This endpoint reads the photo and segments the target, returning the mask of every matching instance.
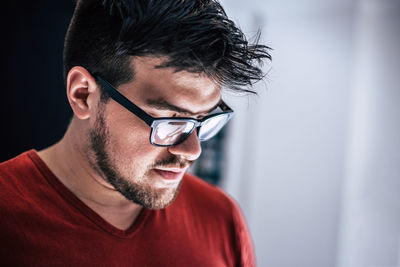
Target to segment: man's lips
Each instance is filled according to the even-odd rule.
[[[155,168],[154,171],[165,179],[170,180],[175,180],[180,178],[184,172],[185,172],[186,168],[183,169],[179,168]]]

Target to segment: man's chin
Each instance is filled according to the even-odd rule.
[[[122,189],[120,188],[116,188],[124,197],[133,202],[145,208],[150,209],[162,209],[167,207],[173,203],[177,197],[179,192],[180,187],[180,183],[173,187],[164,187],[160,188],[136,186],[132,186],[128,189],[126,188]]]

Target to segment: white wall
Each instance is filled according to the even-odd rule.
[[[400,1],[390,0],[373,1],[369,0],[363,0],[358,3],[356,46],[357,55],[355,59],[354,86],[350,124],[347,165],[344,202],[342,207],[341,238],[338,262],[340,267],[367,266],[400,266],[399,254],[400,236]]]
[[[357,150],[363,151],[365,143],[359,143],[357,148],[350,140],[362,130],[371,131],[371,126],[384,126],[375,124],[355,128],[353,124],[368,119],[365,115],[355,115],[355,106],[363,105],[361,98],[365,98],[359,88],[365,74],[374,75],[375,67],[360,74],[361,67],[369,56],[367,47],[363,55],[359,50],[363,47],[362,31],[376,23],[365,17],[367,25],[359,27],[364,1],[325,0],[255,1],[226,0],[221,2],[231,17],[249,34],[254,33],[258,26],[263,26],[263,42],[273,47],[273,62],[266,84],[256,85],[261,97],[242,98],[229,96],[225,97],[237,113],[230,127],[224,187],[240,204],[246,217],[255,242],[258,265],[276,267],[284,266],[307,267],[352,266],[348,264],[354,249],[362,241],[353,239],[351,245],[345,237],[356,228],[349,226],[354,209],[347,210],[348,205],[355,203],[349,196],[359,191],[348,190],[352,167],[357,165]],[[400,174],[398,157],[400,152],[399,132],[381,136],[389,139],[379,155],[391,159],[391,183],[385,185],[392,188],[390,196],[392,205],[380,220],[400,225],[386,216],[391,212],[397,219],[400,211],[396,202],[400,193],[398,178]],[[379,99],[381,105],[387,106],[387,112],[381,112],[379,118],[389,131],[399,128],[399,87],[398,76],[393,74],[400,67],[394,63],[378,73],[391,73],[393,78],[385,86],[392,94]],[[392,51],[398,56],[399,39],[388,39],[390,32],[386,35],[382,34],[375,37],[382,38],[386,51]],[[399,243],[398,227],[387,230],[394,235],[389,247],[396,252],[389,254],[398,258]],[[399,21],[389,20],[373,30],[390,29],[396,32],[400,26]],[[372,89],[376,92],[373,97],[381,96],[377,83],[385,76],[378,75]],[[369,263],[363,250],[357,257],[367,259],[358,263]],[[382,139],[368,139],[378,148]],[[386,190],[375,192],[375,196],[390,192]],[[382,41],[370,36],[367,41]],[[382,253],[381,259],[387,259],[388,253]],[[374,162],[368,156],[365,164]],[[386,63],[387,57],[381,59],[381,63]],[[376,261],[382,265],[389,261]],[[394,12],[398,18],[400,12]]]

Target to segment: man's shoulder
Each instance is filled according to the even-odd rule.
[[[206,210],[210,213],[222,213],[226,215],[231,215],[232,210],[236,208],[236,204],[235,203],[230,196],[218,187],[207,182],[192,174],[189,173],[185,174],[183,184],[177,200],[179,202],[184,202],[187,207],[189,204],[192,209],[199,209]]]
[[[186,173],[184,177],[183,188],[184,189],[188,191],[192,194],[198,195],[202,195],[204,197],[214,199],[221,201],[231,201],[231,198],[221,189],[217,186],[210,183],[190,173]]]
[[[30,170],[34,167],[34,163],[32,159],[32,155],[35,154],[35,150],[29,150],[13,158],[6,161],[0,163],[0,182],[5,182],[9,181],[9,179],[13,177],[17,177],[22,175],[26,175],[26,172]]]
[[[32,181],[32,177],[40,175],[39,171],[36,167],[34,160],[34,156],[36,152],[33,150],[29,150],[11,159],[4,162],[0,163],[0,202],[4,204],[5,202],[11,204],[18,199],[23,198],[29,192],[33,190],[35,185],[34,181]]]

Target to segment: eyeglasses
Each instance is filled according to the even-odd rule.
[[[197,133],[199,141],[205,141],[215,136],[229,120],[233,115],[233,110],[230,108],[221,100],[218,106],[222,111],[222,112],[211,114],[200,120],[192,119],[194,118],[172,117],[167,117],[155,118],[148,114],[124,96],[115,88],[109,83],[97,75],[96,78],[106,90],[112,99],[121,105],[141,119],[151,127],[150,138],[150,143],[155,146],[166,147],[177,145],[186,140],[195,129],[198,129]]]

